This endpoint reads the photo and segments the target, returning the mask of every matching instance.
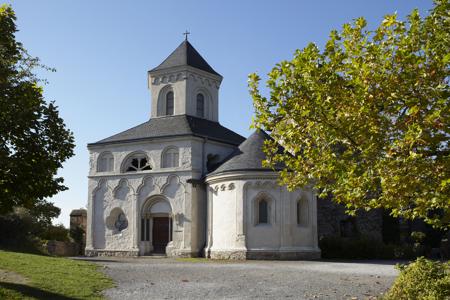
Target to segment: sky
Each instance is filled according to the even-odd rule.
[[[418,8],[422,15],[426,15],[432,6],[432,0],[396,0],[348,1],[344,0],[240,1],[118,1],[20,0],[9,1],[16,13],[18,30],[16,37],[32,55],[39,57],[44,64],[57,70],[55,73],[38,71],[39,77],[49,80],[43,91],[47,101],[55,101],[68,128],[74,133],[76,146],[74,157],[65,162],[57,175],[64,177],[67,190],[49,199],[62,209],[60,217],[53,222],[68,226],[70,210],[87,206],[87,176],[89,167],[87,145],[147,121],[150,115],[150,93],[147,86],[147,71],[161,63],[184,39],[183,32],[190,31],[189,41],[218,73],[224,77],[219,93],[219,119],[221,124],[244,136],[249,136],[253,111],[252,102],[248,92],[247,78],[250,73],[256,72],[264,79],[274,65],[283,60],[291,59],[296,49],[301,49],[312,41],[322,48],[332,29],[340,29],[343,24],[361,16],[367,19],[369,28],[376,28],[386,14],[397,12],[400,19],[404,19],[414,8]]]

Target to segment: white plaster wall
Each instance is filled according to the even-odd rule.
[[[127,250],[140,248],[142,254],[152,246],[140,240],[142,210],[148,200],[155,196],[162,196],[170,203],[173,216],[180,215],[177,222],[174,218],[173,225],[173,242],[169,244],[171,251],[178,253],[199,251],[205,242],[206,198],[204,190],[194,190],[188,180],[201,178],[202,172],[193,168],[192,161],[201,161],[202,151],[192,150],[193,145],[202,145],[202,140],[194,137],[187,137],[183,138],[161,139],[151,141],[93,146],[90,147],[89,196],[87,243],[87,249],[106,250]],[[145,153],[148,157],[153,169],[149,171],[122,173],[123,163],[134,152]],[[108,227],[106,221],[111,212],[114,208],[120,208],[126,215],[128,222],[128,228],[119,233]],[[175,168],[161,168],[161,159],[164,148],[176,146],[180,152],[180,166]],[[98,157],[105,151],[111,152],[114,158],[114,170],[110,172],[97,172]],[[220,144],[213,146],[219,149],[230,149],[226,145],[220,148]]]
[[[246,210],[244,223],[246,223],[246,243],[247,249],[277,249],[281,247],[281,237],[283,229],[281,219],[281,215],[283,206],[282,195],[282,188],[276,185],[275,181],[266,181],[260,185],[253,184],[253,180],[245,183],[243,191]],[[257,224],[256,220],[257,208],[255,201],[255,198],[259,195],[260,197],[262,192],[271,199],[270,203],[269,224]]]
[[[193,234],[191,234],[192,238],[191,247],[192,249],[200,254],[203,249],[205,245],[206,239],[206,221],[207,215],[206,211],[207,207],[206,202],[206,193],[204,185],[200,184],[192,185],[191,192],[192,190],[192,206],[191,204],[192,211],[191,216],[193,220],[198,220],[195,222],[191,222],[192,224],[191,229]]]
[[[192,177],[192,173],[184,171],[178,174],[170,173],[149,173],[122,175],[120,178],[116,177],[104,177],[97,181],[98,185],[92,192],[93,206],[93,210],[89,210],[93,215],[92,219],[88,220],[88,231],[92,233],[92,242],[88,243],[93,249],[110,250],[127,250],[134,249],[141,246],[140,235],[140,221],[144,206],[153,196],[162,196],[169,202],[172,209],[172,214],[182,214],[185,219],[191,221],[191,214],[190,210],[186,210],[186,206],[190,206],[191,198],[190,190],[186,188],[186,180]],[[190,222],[178,224],[174,221],[173,240],[173,247],[177,249],[189,249],[190,245]],[[107,226],[107,220],[110,215],[112,210],[117,208],[121,209],[127,217],[128,227],[121,232]],[[127,187],[123,186],[126,181]],[[89,179],[94,181],[97,179]]]
[[[244,188],[245,201],[247,209],[246,210],[246,241],[247,249],[251,250],[274,249],[287,249],[304,248],[318,250],[317,240],[316,213],[316,206],[312,191],[307,189],[290,192],[285,187],[281,187],[274,181],[247,181]],[[271,224],[256,224],[255,219],[255,209],[258,208],[254,204],[255,198],[262,193],[270,195],[275,202],[272,220]],[[297,224],[297,201],[303,196],[308,202],[308,222],[305,227]]]
[[[316,209],[313,191],[308,189],[290,192],[284,187],[278,186],[275,178],[271,180],[265,179],[231,177],[234,175],[229,174],[221,180],[219,175],[215,179],[208,178],[208,208],[211,215],[208,218],[208,241],[207,250],[216,251],[231,251],[244,248],[250,251],[318,251]],[[257,207],[254,200],[263,193],[271,198],[270,224],[257,224],[255,216]],[[302,197],[308,200],[308,222],[303,225],[297,224],[297,202]]]
[[[120,180],[116,178],[97,180],[97,185],[92,192],[93,208],[93,249],[118,250],[128,250],[133,248],[133,232],[134,228],[133,223],[134,220],[132,203],[134,194],[127,180]],[[115,219],[111,217],[111,212],[118,207],[126,216],[128,223],[128,227],[119,233],[113,226],[108,226],[108,219],[110,217],[113,225]],[[88,221],[88,230],[90,225]]]
[[[285,215],[286,213],[285,221],[286,233],[283,239],[283,246],[287,248],[292,247],[306,247],[317,248],[317,212],[315,196],[312,189],[306,189],[302,190],[298,190],[292,193],[288,193],[286,198]],[[297,202],[302,198],[307,201],[308,211],[306,224],[297,224]]]
[[[218,98],[220,85],[222,78],[213,74],[187,66],[185,67],[178,67],[165,70],[160,70],[150,73],[148,80],[151,91],[151,117],[161,116],[161,111],[165,111],[160,101],[165,101],[165,94],[167,89],[170,88],[174,91],[174,115],[186,114],[196,116],[196,95],[201,92],[205,97],[205,118],[214,121],[218,121]]]
[[[237,231],[236,222],[237,224],[236,213],[237,206],[236,197],[236,189],[231,187],[229,182],[225,182],[218,185],[218,188],[214,187],[212,194],[213,199],[212,212],[213,216],[212,221],[212,234],[213,240],[211,250],[214,251],[233,250],[239,248],[237,241]]]
[[[218,82],[209,76],[203,76],[205,75],[198,72],[189,72],[186,85],[186,114],[196,116],[196,99],[198,93],[202,93],[205,98],[205,114],[204,118],[214,121],[218,122],[219,92],[219,86]]]
[[[162,171],[174,171],[191,170],[191,162],[192,158],[191,145],[191,140],[188,138],[179,138],[177,139],[159,139],[152,142],[148,141],[137,143],[126,143],[92,147],[90,150],[90,169],[89,174],[90,176],[99,175],[105,176],[121,174],[121,167],[127,157],[134,152],[144,152],[148,157],[153,170],[149,172]],[[175,147],[179,149],[179,167],[173,168],[161,168],[161,160],[163,151],[169,147]],[[106,151],[112,152],[114,159],[114,170],[111,172],[97,172],[97,167],[99,155]]]
[[[192,156],[192,169],[198,171],[202,173],[206,173],[207,168],[207,160],[208,154],[218,155],[218,161],[222,161],[232,153],[237,147],[232,145],[224,144],[213,141],[208,140],[206,141],[202,139],[197,139],[192,141],[192,153],[196,154]]]

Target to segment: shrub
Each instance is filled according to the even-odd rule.
[[[44,253],[40,239],[34,235],[35,228],[34,223],[29,216],[18,213],[13,213],[15,214],[0,215],[0,232],[0,249],[1,249],[32,253]]]
[[[29,210],[22,208],[16,208],[14,212],[0,216],[0,238],[0,248],[16,251],[35,253],[45,253],[42,240],[48,240],[69,241],[69,231],[62,225],[53,225],[32,214]]]
[[[320,239],[319,245],[321,249],[323,258],[342,259],[360,259],[377,258],[383,251],[382,246],[382,242],[377,239],[369,237],[351,238],[344,238],[337,236],[328,236]],[[390,256],[389,253],[385,255]]]
[[[69,234],[73,241],[78,244],[81,245],[84,243],[84,238],[85,232],[82,227],[77,225],[77,226],[72,227]]]
[[[48,226],[41,236],[39,237],[45,240],[52,240],[61,241],[66,242],[64,241],[69,241],[69,230],[66,228],[61,224],[57,225],[52,225]]]
[[[450,262],[439,262],[428,260],[422,257],[420,257],[414,262],[407,265],[399,265],[396,267],[400,270],[400,274],[389,291],[385,295],[384,299],[389,300],[393,299],[397,300],[408,299],[426,299],[430,300],[435,299],[450,299]]]
[[[320,239],[319,246],[321,249],[323,258],[334,259],[396,259],[400,258],[407,259],[411,259],[417,257],[416,249],[411,245],[401,245],[385,244],[379,239],[369,236],[361,236],[353,238],[345,238],[337,236],[327,236]]]

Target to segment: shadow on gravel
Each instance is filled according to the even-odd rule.
[[[70,259],[85,261],[90,262],[110,263],[108,262],[116,263],[120,263],[124,261],[117,259],[104,259],[98,258],[80,257],[70,257]]]
[[[0,281],[0,287],[5,289],[8,290],[12,290],[18,292],[24,296],[28,297],[32,297],[38,299],[45,299],[66,300],[74,300],[77,298],[68,297],[55,293],[50,292],[37,288],[22,284],[3,282]]]
[[[367,264],[386,265],[391,265],[393,266],[397,264],[405,264],[410,263],[410,261],[404,260],[347,260],[327,259],[320,259],[322,260],[317,260],[318,262],[337,263],[346,263],[363,264]]]

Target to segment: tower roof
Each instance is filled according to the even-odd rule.
[[[221,173],[239,171],[274,171],[273,169],[262,166],[262,161],[266,159],[266,155],[263,150],[264,141],[273,139],[264,131],[258,129],[252,134],[242,143],[239,146],[218,168],[208,175],[215,175]],[[279,170],[283,169],[283,165],[280,163],[275,164],[275,170]],[[280,145],[278,151],[279,152],[283,152],[284,150]]]
[[[186,39],[160,64],[160,65],[149,71],[151,72],[179,66],[190,66],[210,73],[215,75],[222,76],[214,70],[198,52]]]

